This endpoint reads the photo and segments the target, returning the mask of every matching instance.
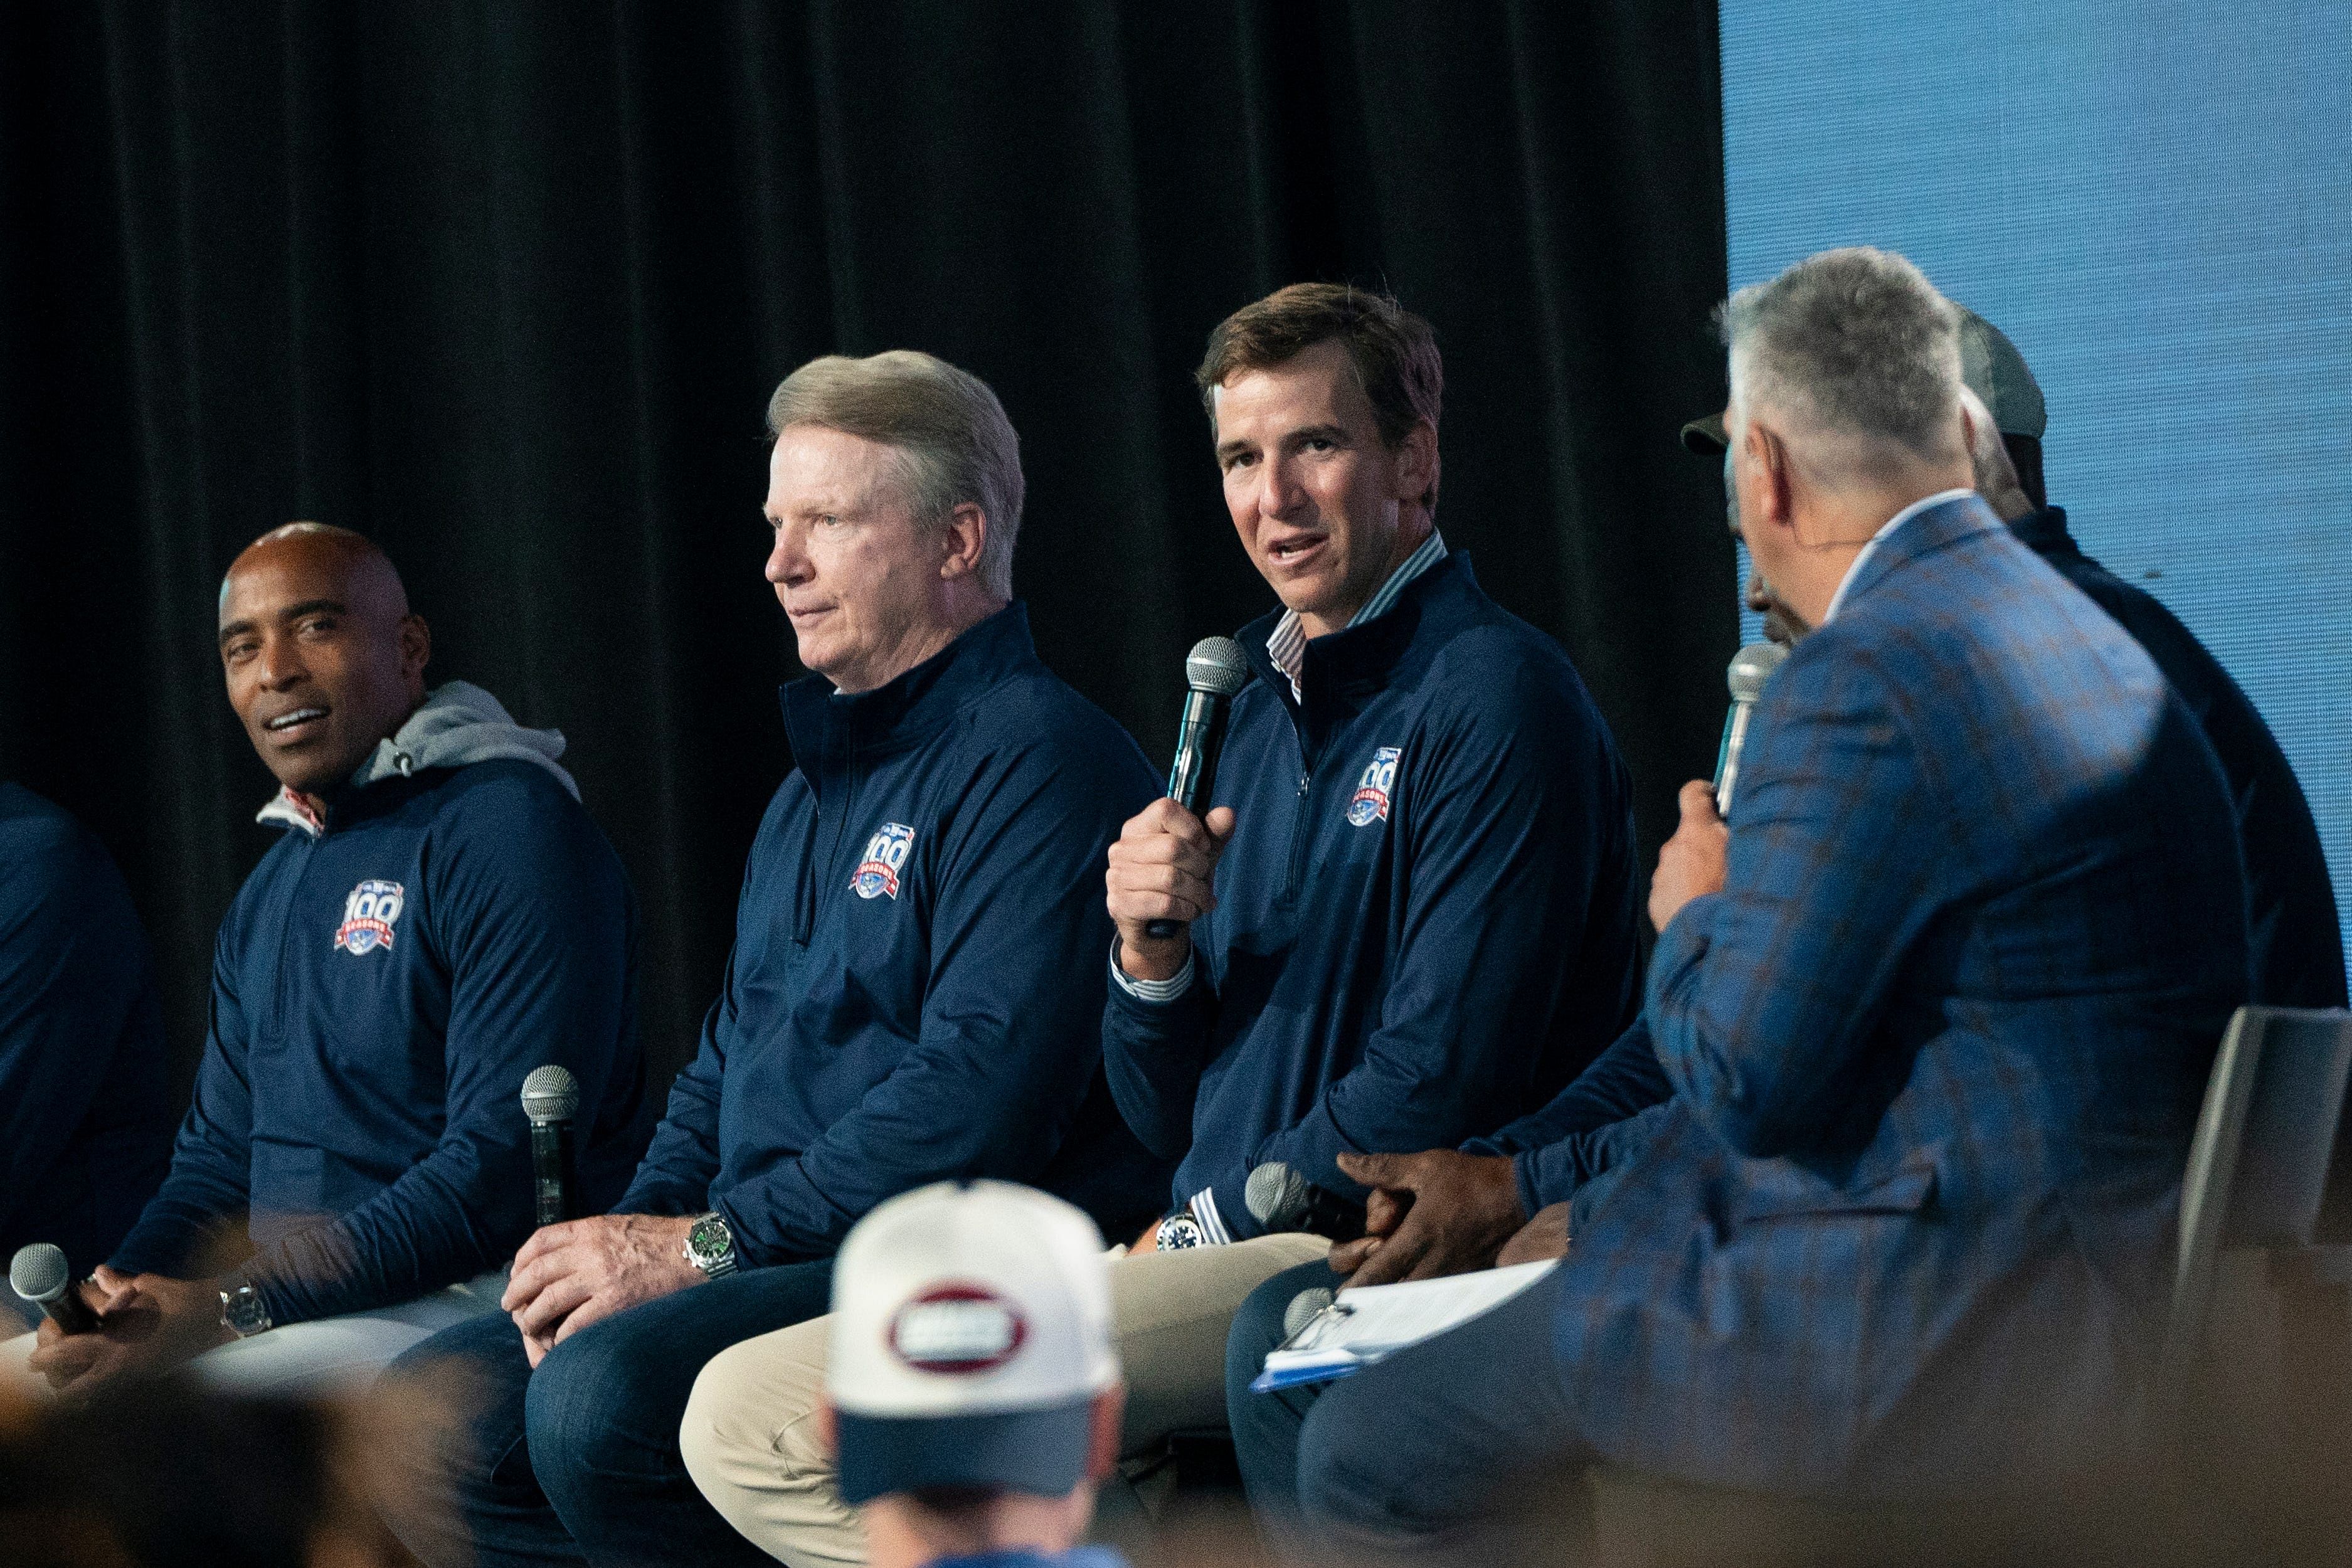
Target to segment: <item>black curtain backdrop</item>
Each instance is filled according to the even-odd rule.
[[[1208,329],[1237,305],[1302,278],[1384,284],[1436,324],[1448,372],[1441,527],[1499,600],[1562,639],[1614,727],[1641,795],[1644,862],[1672,822],[1675,787],[1712,764],[1737,592],[1717,473],[1678,449],[1675,427],[1722,397],[1708,311],[1726,282],[1715,7],[1656,0],[1579,4],[858,4],[57,3],[0,8],[0,766],[96,826],[125,867],[157,947],[184,1082],[200,1048],[213,931],[271,835],[249,820],[272,787],[225,702],[213,647],[217,579],[245,542],[292,517],[354,526],[387,546],[437,637],[432,677],[476,679],[530,723],[561,727],[586,800],[626,859],[646,916],[641,988],[649,1056],[665,1071],[685,1060],[725,959],[743,858],[763,803],[788,766],[773,687],[799,671],[765,583],[763,401],[782,374],[816,353],[924,347],[988,379],[1022,433],[1030,491],[1015,574],[1047,662],[1166,757],[1188,646],[1272,604],[1233,538],[1190,376]]]

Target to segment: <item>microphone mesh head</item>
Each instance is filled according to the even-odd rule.
[[[579,1109],[580,1092],[574,1077],[562,1066],[551,1064],[533,1070],[526,1078],[521,1091],[521,1100],[527,1117],[535,1123],[572,1120]]]
[[[10,1284],[16,1294],[28,1301],[44,1302],[56,1299],[68,1285],[68,1265],[65,1252],[54,1244],[38,1242],[22,1247],[13,1257],[10,1270]]]
[[[1294,1338],[1304,1330],[1309,1321],[1320,1312],[1333,1304],[1335,1298],[1332,1289],[1318,1287],[1300,1291],[1292,1300],[1286,1310],[1284,1321],[1285,1340]]]
[[[1738,650],[1727,668],[1727,684],[1731,697],[1735,702],[1752,702],[1757,700],[1769,679],[1788,656],[1788,649],[1778,643],[1763,642],[1746,646]]]
[[[1241,646],[1232,637],[1218,636],[1200,639],[1190,651],[1185,665],[1187,681],[1190,689],[1228,697],[1237,694],[1250,680],[1250,670]]]
[[[1307,1206],[1307,1183],[1285,1163],[1271,1162],[1253,1169],[1245,1182],[1244,1206],[1263,1228],[1278,1231],[1295,1228],[1304,1216]]]

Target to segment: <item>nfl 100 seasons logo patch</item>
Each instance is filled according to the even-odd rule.
[[[401,883],[370,879],[360,883],[347,898],[343,921],[336,931],[333,945],[357,957],[380,948],[390,950],[394,944],[394,925],[404,904],[404,891]]]
[[[1376,750],[1371,762],[1362,774],[1346,812],[1347,821],[1359,828],[1388,818],[1397,764],[1402,751],[1397,747],[1381,747]]]
[[[895,900],[899,892],[899,876],[911,850],[914,830],[907,825],[887,822],[871,837],[849,885],[861,899],[868,900],[886,895]]]

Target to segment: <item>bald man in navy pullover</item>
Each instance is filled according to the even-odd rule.
[[[622,868],[557,763],[562,736],[517,727],[488,694],[459,681],[425,693],[430,635],[382,552],[350,531],[299,523],[265,536],[237,559],[222,587],[219,645],[231,703],[282,788],[259,817],[284,831],[228,910],[215,952],[210,1030],[194,1095],[163,1186],[82,1293],[106,1321],[101,1331],[67,1336],[45,1323],[30,1365],[69,1396],[194,1360],[209,1382],[259,1392],[304,1392],[363,1381],[401,1350],[451,1321],[496,1310],[499,1269],[531,1229],[533,1188],[520,1085],[541,1064],[563,1065],[580,1083],[581,1187],[597,1207],[616,1196],[642,1144],[642,1074],[632,1007],[635,904]]]

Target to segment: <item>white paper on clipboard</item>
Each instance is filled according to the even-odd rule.
[[[1284,1345],[1270,1352],[1252,1389],[1260,1392],[1344,1376],[1476,1317],[1514,1298],[1557,1267],[1553,1259],[1433,1279],[1342,1289],[1334,1302]]]

